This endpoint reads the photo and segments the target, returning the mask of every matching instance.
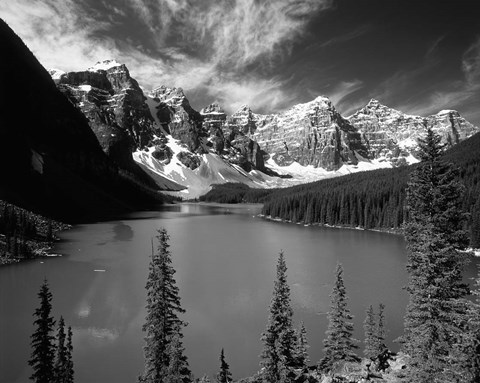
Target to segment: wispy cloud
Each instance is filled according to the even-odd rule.
[[[425,115],[435,113],[443,109],[449,109],[453,108],[458,109],[467,116],[471,116],[476,119],[478,112],[478,93],[480,90],[480,36],[476,41],[467,48],[462,57],[460,64],[464,78],[442,84],[438,84],[438,89],[433,84],[429,90],[428,96],[414,103],[407,103],[399,107],[413,114]]]
[[[354,93],[363,88],[363,82],[357,79],[352,81],[342,81],[331,90],[328,94],[329,98],[335,104],[338,109],[343,111],[348,114],[352,109],[352,107],[357,106],[359,102],[352,101],[351,97]]]
[[[0,14],[27,44],[45,67],[53,67],[65,70],[82,70],[103,59],[114,58],[127,64],[131,72],[146,89],[163,84],[182,87],[188,92],[203,89],[209,94],[229,104],[224,106],[230,110],[241,103],[250,102],[274,108],[291,96],[282,90],[284,82],[270,77],[273,67],[289,54],[293,45],[305,32],[306,26],[313,16],[331,6],[332,0],[201,0],[128,0],[114,5],[105,1],[95,3],[95,7],[102,7],[103,12],[92,12],[90,0],[41,0],[33,2],[29,0],[0,1]],[[113,32],[116,27],[126,27],[133,21],[145,31],[141,44],[134,37],[120,38]],[[252,66],[260,70],[251,71]]]
[[[321,43],[317,44],[320,48],[323,48],[340,43],[343,43],[354,39],[363,35],[371,30],[373,28],[369,25],[363,25],[356,29],[348,32],[342,35],[337,36],[326,41]]]
[[[466,81],[468,86],[476,87],[480,85],[480,37],[478,37],[476,41],[466,51],[463,56],[462,63],[462,69],[465,75]]]

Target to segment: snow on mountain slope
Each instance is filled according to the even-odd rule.
[[[168,194],[178,195],[187,198],[195,198],[209,191],[212,184],[231,182],[238,182],[246,184],[252,187],[262,188],[267,186],[265,181],[271,177],[259,172],[253,172],[249,173],[245,171],[240,167],[227,162],[219,155],[212,153],[205,153],[200,156],[200,164],[194,170],[187,166],[179,160],[180,153],[189,153],[188,148],[170,135],[166,135],[167,140],[166,144],[172,152],[171,160],[158,160],[154,156],[155,147],[151,147],[146,150],[138,150],[133,153],[133,157],[136,162],[156,174],[169,180],[174,184],[184,186],[183,190],[174,190],[168,191]]]

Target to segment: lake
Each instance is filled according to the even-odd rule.
[[[315,364],[321,356],[335,267],[338,261],[343,264],[350,309],[355,316],[355,336],[362,341],[364,313],[369,304],[385,303],[389,345],[396,351],[399,346],[391,342],[402,333],[403,318],[407,297],[402,288],[406,283],[405,262],[406,256],[404,239],[400,236],[370,231],[313,227],[269,221],[256,217],[262,207],[258,205],[217,205],[182,204],[163,208],[156,212],[140,212],[116,221],[79,225],[61,234],[62,241],[55,246],[54,251],[65,256],[32,261],[0,268],[0,383],[26,382],[31,373],[27,361],[30,355],[29,337],[33,331],[33,313],[39,302],[37,295],[40,286],[47,277],[53,297],[53,313],[57,320],[61,314],[73,329],[75,378],[76,383],[117,382],[135,382],[143,367],[143,334],[141,330],[145,315],[145,286],[152,238],[158,228],[165,227],[171,237],[171,251],[183,307],[187,310],[183,317],[189,324],[184,331],[184,342],[191,369],[197,378],[208,373],[212,379],[219,366],[218,358],[222,347],[235,379],[251,375],[257,371],[262,347],[260,337],[267,324],[268,308],[272,295],[278,251],[284,250],[288,269],[288,280],[291,290],[295,324],[304,321],[310,346],[310,358]],[[467,277],[475,275],[475,266],[469,266]]]

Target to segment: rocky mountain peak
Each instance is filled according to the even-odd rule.
[[[233,114],[237,114],[246,113],[244,112],[250,113],[252,112],[250,106],[246,104],[244,104],[239,107],[239,109]]]
[[[120,67],[121,66],[125,67],[125,65],[118,62],[114,59],[109,59],[107,60],[99,61],[94,65],[86,70],[91,71],[97,71],[102,70],[106,71],[116,67]]]
[[[168,87],[164,85],[156,88],[151,91],[149,95],[154,98],[158,98],[160,102],[165,102],[163,103],[174,105],[180,105],[186,98],[182,88]]]
[[[70,72],[61,74],[57,71],[49,71],[54,78],[58,88],[87,118],[91,127],[104,151],[108,155],[124,168],[133,172],[138,172],[132,158],[132,151],[138,148],[144,148],[152,138],[155,130],[154,122],[148,107],[145,102],[146,98],[136,80],[131,77],[128,68],[115,60],[105,60],[98,63],[84,71]]]
[[[200,113],[203,115],[209,115],[213,114],[226,115],[225,112],[219,104],[215,102],[209,105],[202,109],[201,109]]]
[[[376,99],[372,98],[366,105],[367,108],[371,109],[375,109],[381,106],[384,106]]]
[[[333,105],[331,101],[328,97],[321,95],[319,96],[317,96],[313,101],[309,102],[312,103],[320,104],[327,107],[333,106]]]
[[[63,70],[52,68],[48,70],[48,72],[49,74],[56,84],[57,84],[62,76],[63,75],[67,73]]]
[[[236,112],[232,114],[229,120],[232,125],[238,126],[239,130],[246,134],[252,135],[255,131],[257,127],[256,122],[257,122],[255,116],[249,106],[245,104],[240,107]]]

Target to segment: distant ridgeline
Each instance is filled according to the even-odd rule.
[[[237,202],[264,203],[262,214],[283,220],[308,224],[324,224],[375,229],[399,230],[406,217],[404,210],[405,188],[414,165],[396,168],[365,172],[324,180],[283,189],[257,190],[235,184],[225,185],[218,185],[199,199],[208,202],[215,202],[233,203]],[[460,170],[460,178],[466,189],[463,201],[465,211],[470,212],[469,224],[471,245],[476,248],[480,247],[480,134],[476,134],[447,151],[444,156],[444,160],[456,164]]]
[[[0,265],[17,262],[23,259],[29,259],[41,256],[46,256],[55,238],[55,232],[67,228],[68,226],[33,213],[0,200]]]

